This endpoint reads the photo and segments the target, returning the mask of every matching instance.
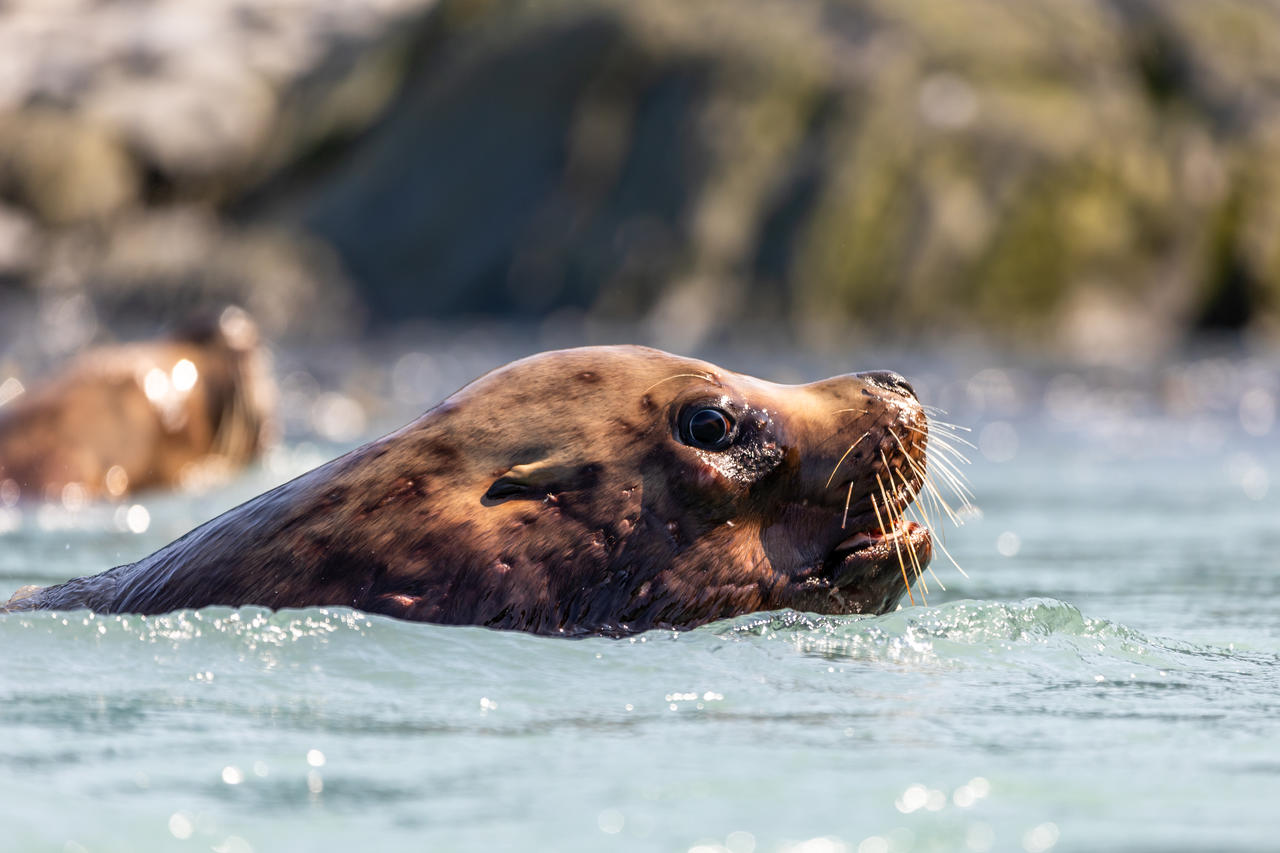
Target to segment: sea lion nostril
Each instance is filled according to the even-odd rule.
[[[872,371],[859,374],[861,378],[881,388],[911,397],[916,398],[915,390],[904,376],[892,371]]]

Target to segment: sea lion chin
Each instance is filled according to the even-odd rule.
[[[138,562],[17,597],[8,604],[13,610],[87,608],[102,612],[154,613],[210,605],[289,607],[343,605],[411,620],[565,634],[621,635],[653,628],[686,628],[749,612],[788,608],[825,613],[880,613],[894,607],[933,552],[930,532],[901,517],[923,483],[928,421],[909,384],[894,373],[848,374],[804,385],[776,384],[649,348],[617,345],[548,352],[515,362],[477,379],[407,426],[313,470],[218,517]]]

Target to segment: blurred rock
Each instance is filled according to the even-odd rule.
[[[536,316],[569,306],[608,321],[648,318],[659,339],[679,347],[753,326],[787,325],[796,334],[838,345],[852,334],[933,334],[977,329],[1040,346],[1053,343],[1096,361],[1156,355],[1198,329],[1272,328],[1280,308],[1280,75],[1280,4],[1272,2],[1036,2],[992,0],[958,10],[945,0],[775,3],[597,2],[489,4],[460,0],[443,6],[430,52],[422,50],[387,118],[296,199],[292,214],[335,247],[379,314],[497,313]]]
[[[47,108],[33,108],[0,116],[0,195],[11,197],[49,225],[56,226],[106,219],[134,201],[138,191],[138,175],[120,140],[109,127],[86,118]]]
[[[0,281],[7,277],[20,277],[29,272],[37,252],[38,230],[32,219],[20,210],[0,203]]]
[[[152,323],[176,320],[195,308],[234,301],[248,305],[270,333],[326,333],[361,319],[349,284],[334,265],[332,253],[284,223],[237,221],[229,207],[281,164],[304,158],[322,140],[358,129],[375,117],[392,94],[397,78],[386,57],[396,52],[405,16],[430,10],[434,0],[282,0],[268,4],[226,0],[191,3],[180,0],[8,0],[0,4],[0,202],[0,279],[41,294],[85,293],[103,310],[144,314]]]
[[[25,289],[82,290],[107,312],[232,299],[247,303],[273,334],[340,328],[367,310],[377,319],[464,314],[581,317],[583,322],[647,321],[656,338],[680,348],[759,327],[839,346],[853,335],[991,334],[1039,347],[1054,345],[1098,361],[1151,357],[1200,330],[1278,335],[1280,312],[1280,0],[988,0],[959,7],[947,0],[742,0],[731,5],[710,0],[354,0],[93,2],[9,0],[0,13],[0,198],[42,230],[18,276]]]

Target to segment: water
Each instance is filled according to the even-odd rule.
[[[1280,453],[1274,445],[1276,370],[1263,364],[1211,361],[1162,370],[1153,378],[1072,376],[917,365],[910,372],[976,430],[970,478],[985,514],[946,537],[968,580],[940,557],[928,604],[873,618],[833,618],[794,613],[757,614],[685,633],[571,641],[476,629],[409,624],[343,610],[207,610],[146,618],[41,613],[0,617],[0,802],[4,803],[6,850],[198,850],[425,849],[831,851],[1274,850],[1280,785]],[[339,446],[295,428],[285,448],[239,480],[204,496],[147,497],[145,531],[115,507],[10,511],[0,517],[0,591],[89,572],[146,553],[198,522],[333,454]],[[365,433],[387,426],[438,389],[410,381],[411,361],[381,392],[386,410],[370,409]],[[1177,382],[1216,370],[1225,375],[1189,405]],[[819,376],[812,364],[774,370]]]

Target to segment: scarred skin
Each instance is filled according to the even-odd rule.
[[[749,612],[790,608],[823,613],[880,613],[894,607],[906,589],[906,574],[931,558],[930,533],[915,525],[905,526],[896,546],[884,539],[871,502],[880,474],[895,506],[905,505],[921,485],[905,454],[923,467],[928,423],[909,386],[895,374],[851,374],[800,386],[778,385],[656,350],[626,346],[563,350],[526,358],[482,376],[410,424],[229,511],[136,563],[34,592],[20,591],[8,605],[12,610],[89,608],[101,612],[157,613],[207,605],[290,607],[341,605],[412,620],[564,634],[620,635],[653,628],[686,628]],[[683,426],[691,412],[710,407],[724,410],[734,422],[732,440],[723,450],[693,447]],[[862,531],[868,534],[852,554],[836,547]]]
[[[272,434],[273,389],[253,323],[239,308],[229,308],[218,315],[197,319],[165,340],[100,348],[84,354],[56,377],[0,407],[0,492],[5,500],[58,500],[70,483],[83,498],[123,497],[141,490],[192,485],[227,474],[256,458]]]

